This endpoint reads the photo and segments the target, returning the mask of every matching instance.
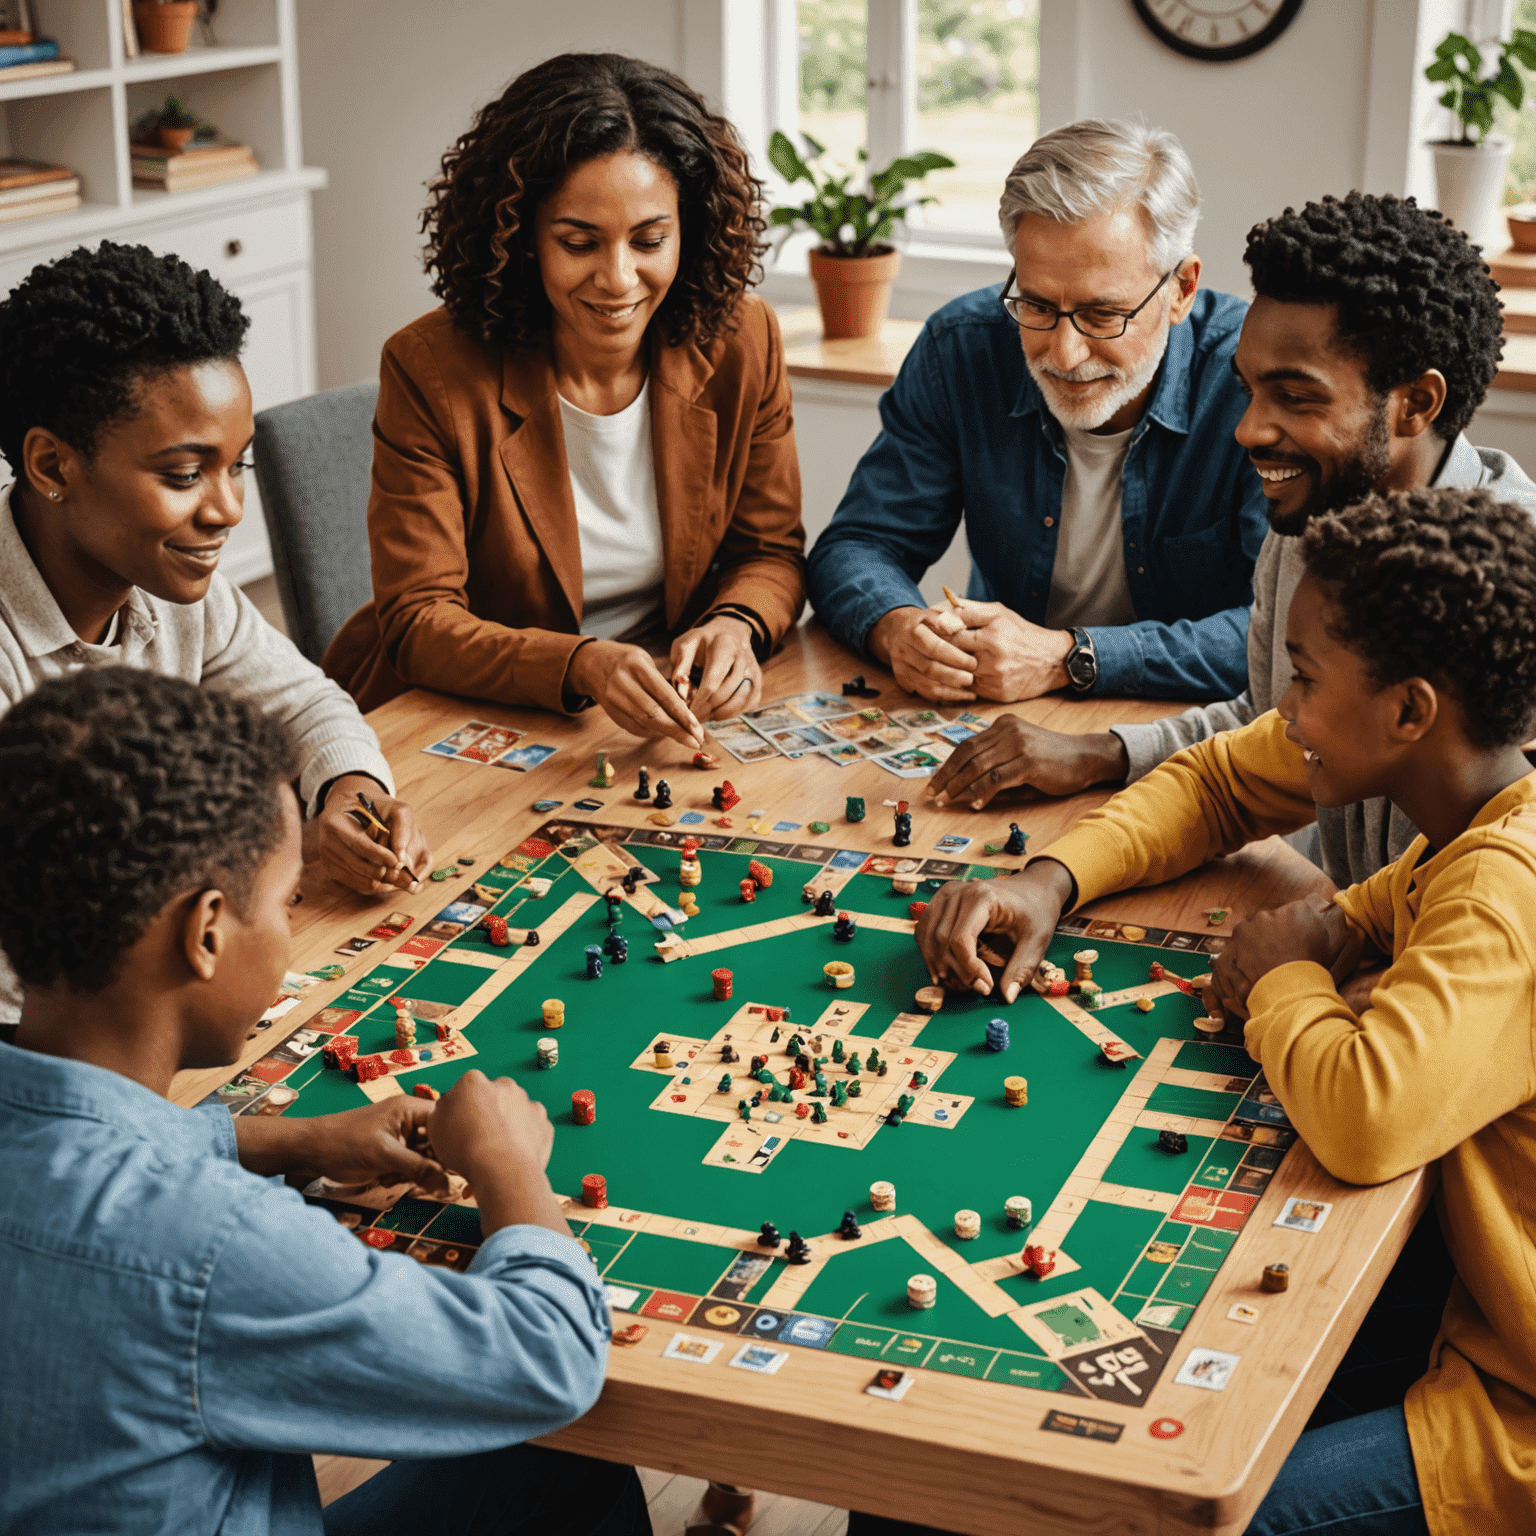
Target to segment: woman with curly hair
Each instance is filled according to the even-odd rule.
[[[333,640],[324,667],[368,709],[412,686],[573,713],[597,702],[626,731],[702,746],[702,721],[754,707],[761,688],[760,664],[796,619],[803,600],[803,535],[791,403],[781,341],[771,309],[748,291],[762,250],[759,187],[733,128],[669,71],[618,55],[564,55],[529,69],[488,105],[445,157],[424,216],[428,269],[442,306],[401,330],[384,346],[369,521],[375,598]],[[671,642],[661,667],[647,647]]]

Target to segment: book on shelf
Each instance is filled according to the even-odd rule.
[[[65,166],[21,158],[0,158],[0,191],[21,187],[30,187],[52,182],[61,182],[73,178],[75,173]]]
[[[144,188],[157,188],[173,192],[223,184],[255,175],[260,168],[249,146],[222,142],[189,146],[183,151],[169,152],[159,146],[131,145],[131,169],[134,186]]]
[[[0,46],[23,46],[31,43],[35,40],[34,34],[29,31],[13,28],[0,28]]]
[[[80,184],[78,176],[67,175],[61,179],[38,183],[24,184],[6,189],[0,189],[0,209],[79,194]]]
[[[141,47],[133,14],[132,0],[121,0],[121,12],[124,52],[126,58],[132,59],[140,56]]]
[[[74,60],[63,58],[0,67],[0,85],[20,80],[27,80],[70,73],[78,68]]]
[[[83,201],[77,190],[66,195],[55,195],[37,198],[28,202],[10,203],[0,202],[0,224],[10,223],[41,216],[71,211],[81,206]]]
[[[23,65],[57,60],[60,51],[58,41],[50,39],[41,39],[18,45],[0,45],[0,67]]]

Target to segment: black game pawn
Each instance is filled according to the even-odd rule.
[[[811,1261],[812,1251],[809,1244],[802,1239],[797,1231],[792,1230],[789,1235],[785,1256],[787,1262],[794,1265],[805,1265]]]
[[[846,1210],[843,1215],[838,1235],[844,1240],[853,1241],[861,1239],[863,1234],[854,1211]]]
[[[894,816],[895,828],[893,836],[893,845],[900,847],[910,846],[911,840],[911,817],[909,812],[899,812]]]
[[[834,916],[836,911],[834,894],[829,890],[823,890],[817,895],[812,914],[819,917]]]
[[[731,1064],[739,1061],[739,1056],[734,1047],[727,1043],[721,1047],[721,1062],[724,1064]]]
[[[640,767],[638,777],[638,784],[634,794],[634,798],[641,801],[651,799],[651,792],[649,774],[647,767]]]
[[[622,878],[621,885],[627,895],[634,895],[639,877],[639,870],[631,867]]]
[[[852,942],[857,932],[856,920],[850,912],[839,912],[833,926],[832,933],[833,938],[841,942]]]
[[[1159,1149],[1166,1153],[1173,1155],[1184,1154],[1188,1151],[1187,1135],[1170,1130],[1164,1130],[1159,1133],[1158,1143]]]
[[[782,1240],[780,1232],[771,1222],[764,1222],[761,1227],[758,1242],[759,1246],[770,1248],[777,1248]]]
[[[660,779],[657,783],[654,800],[654,804],[657,809],[667,809],[671,807],[672,801],[669,783],[664,779]]]
[[[1021,855],[1026,851],[1025,844],[1025,836],[1017,823],[1010,823],[1010,831],[1009,836],[1004,846],[1003,852],[1008,855]]]
[[[795,1062],[796,1069],[809,1075],[813,1069],[811,1059],[807,1052],[796,1053]]]

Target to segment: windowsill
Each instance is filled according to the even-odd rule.
[[[820,313],[814,305],[775,306],[784,339],[787,370],[792,379],[817,380],[883,389],[890,385],[921,330],[921,321],[889,318],[876,336],[831,341],[822,337]]]
[[[1491,388],[1536,393],[1536,253],[1517,252],[1510,249],[1486,258],[1495,278],[1503,290],[1501,296],[1505,309],[1504,351],[1499,371]]]

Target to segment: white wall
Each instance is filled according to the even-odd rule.
[[[319,381],[321,389],[377,377],[379,349],[389,334],[436,304],[421,268],[418,218],[440,155],[468,125],[473,112],[531,64],[564,51],[622,51],[674,69],[683,67],[685,0],[443,0],[424,9],[416,0],[301,0],[298,7],[300,82],[306,162],[329,171],[329,187],[314,198]]]

